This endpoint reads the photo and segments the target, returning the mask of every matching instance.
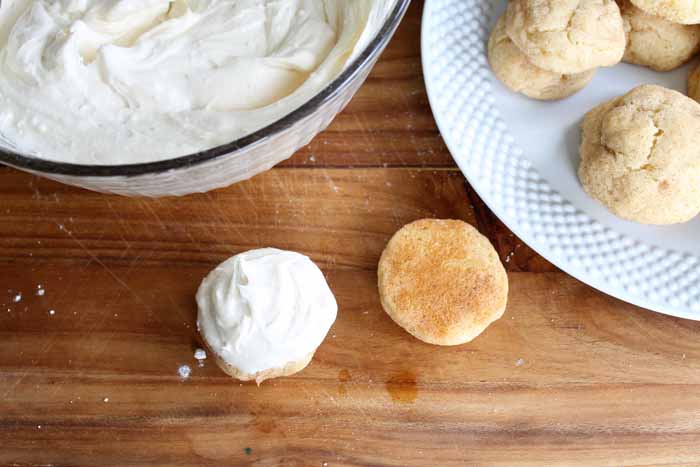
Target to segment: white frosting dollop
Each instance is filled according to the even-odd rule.
[[[370,32],[378,29],[391,1],[361,0],[3,0],[0,7],[0,140],[17,149],[45,159],[67,162],[105,165],[156,161],[196,152],[235,140],[283,117],[322,90],[369,40]]]
[[[298,253],[270,248],[265,248],[242,253],[227,260],[215,268],[203,281],[197,293],[198,315],[197,324],[201,334],[211,349],[228,363],[247,374],[252,375],[265,370],[283,368],[287,363],[303,360],[321,344],[336,318],[337,306],[335,299],[320,269],[307,257]]]

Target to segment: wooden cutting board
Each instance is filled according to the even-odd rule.
[[[415,1],[400,30],[365,86],[329,129],[285,164],[248,182],[203,195],[153,200],[106,196],[66,186],[0,167],[0,466],[146,466],[300,465],[323,466],[576,465],[585,466],[700,465],[700,324],[644,311],[601,294],[557,270],[514,237],[479,200],[454,165],[433,122],[422,82],[419,49],[421,3]],[[234,382],[209,361],[197,367],[194,293],[202,277],[220,261],[238,252],[266,245],[307,253],[322,267],[339,302],[339,317],[309,368],[296,376],[265,382],[261,387]],[[422,217],[461,218],[475,225],[494,242],[509,272],[511,292],[507,314],[472,343],[449,349],[422,344],[401,330],[381,311],[376,288],[376,264],[386,241],[403,224]],[[193,372],[186,381],[177,376],[181,365],[189,365]]]

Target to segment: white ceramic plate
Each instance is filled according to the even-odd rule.
[[[599,70],[593,82],[580,93],[563,101],[543,103],[510,92],[497,81],[490,70],[486,54],[486,44],[491,28],[508,3],[503,0],[426,0],[422,27],[422,57],[426,84],[431,105],[441,133],[455,160],[475,190],[502,221],[517,235],[540,254],[569,274],[606,293],[639,306],[679,317],[700,320],[700,218],[683,225],[664,227],[644,226],[618,219],[584,193],[576,174],[578,164],[579,124],[584,114],[598,103],[622,94],[641,83],[656,83],[685,92],[688,67],[669,73],[658,73],[636,66],[621,64],[613,68]]]

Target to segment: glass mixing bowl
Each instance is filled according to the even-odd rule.
[[[166,160],[148,163],[117,165],[88,165],[54,162],[19,153],[0,140],[0,163],[64,183],[102,192],[131,196],[144,196],[155,197],[203,192],[222,187],[247,179],[270,168],[289,157],[300,148],[308,144],[319,132],[323,131],[350,100],[365,80],[395,32],[411,0],[393,0],[394,6],[387,9],[386,17],[364,50],[322,91],[303,105],[279,120],[249,135],[226,144],[204,151]]]

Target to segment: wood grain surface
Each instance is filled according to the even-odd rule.
[[[655,314],[607,297],[557,270],[513,236],[475,195],[453,164],[433,122],[421,78],[419,54],[420,2],[415,2],[396,37],[363,89],[329,129],[283,165],[244,183],[207,194],[155,200],[120,198],[76,189],[0,167],[0,465],[61,467],[278,465],[343,466],[607,466],[700,465],[700,324]],[[209,361],[199,367],[192,354],[198,343],[194,294],[202,277],[219,262],[238,251],[270,245],[309,254],[323,269],[339,302],[338,319],[308,368],[297,375],[256,385],[234,382]],[[511,297],[506,315],[470,344],[441,349],[417,341],[396,326],[380,308],[376,287],[376,263],[387,240],[403,224],[424,217],[459,218],[474,224],[494,242],[509,272]],[[186,381],[177,376],[180,365],[190,365],[193,374]]]

